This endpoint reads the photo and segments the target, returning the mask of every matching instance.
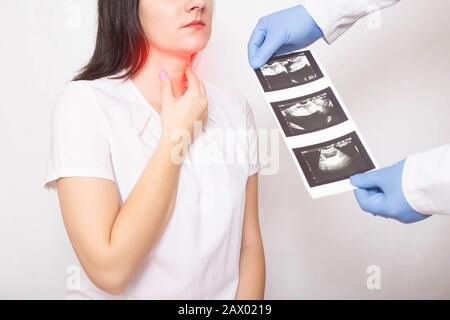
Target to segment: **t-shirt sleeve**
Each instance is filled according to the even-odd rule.
[[[255,123],[254,114],[251,107],[247,101],[245,101],[245,105],[246,127],[247,131],[248,151],[248,176],[252,176],[260,171],[261,167],[259,155],[259,145],[258,134]]]
[[[115,181],[111,159],[108,124],[106,116],[94,96],[93,88],[81,82],[71,82],[58,99],[52,112],[51,127],[51,140],[50,153],[44,187],[47,191],[56,189],[56,181],[62,177],[94,177],[107,179]]]

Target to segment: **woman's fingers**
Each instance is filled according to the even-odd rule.
[[[169,136],[176,130],[181,128],[188,130],[192,138],[195,134],[195,125],[197,121],[201,121],[204,125],[208,118],[208,102],[204,85],[194,73],[191,68],[187,68],[185,72],[187,84],[187,89],[184,95],[179,98],[174,96],[173,91],[172,84],[166,73],[161,73],[160,77],[161,81],[161,102],[171,107],[163,108],[162,112],[164,136]]]
[[[191,68],[192,67],[188,67],[186,71],[186,75],[188,82],[188,89],[187,93],[189,92],[193,94],[199,98],[198,101],[199,105],[203,105],[205,102],[207,98],[206,91],[205,87],[203,83],[195,74]],[[206,123],[208,116],[208,110],[207,101],[206,103],[206,107],[198,119],[202,121],[203,125]]]
[[[199,80],[200,90],[201,95],[205,97],[206,97],[206,90],[203,82]]]
[[[175,99],[173,93],[173,91],[171,81],[166,72],[162,71],[160,74],[161,86],[161,101],[163,105],[170,103]]]
[[[188,67],[186,70],[186,75],[188,83],[188,87],[187,92],[192,92],[196,94],[201,94],[201,85],[200,81],[191,68],[192,67]]]

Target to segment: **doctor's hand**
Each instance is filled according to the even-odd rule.
[[[424,215],[414,210],[407,201],[404,194],[402,186],[402,177],[405,160],[394,165],[383,169],[355,175],[350,178],[351,184],[359,189],[355,189],[355,195],[359,204],[364,211],[387,218],[391,218],[406,224],[417,222],[430,217],[430,215]]]
[[[248,52],[250,65],[255,69],[262,68],[275,53],[280,54],[304,48],[315,42],[323,36],[322,32],[314,20],[303,6],[301,5],[295,7],[283,10],[261,18],[253,32],[250,40],[248,44]]]

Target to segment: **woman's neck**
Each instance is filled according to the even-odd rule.
[[[177,98],[182,96],[186,90],[185,85],[186,81],[185,76],[185,71],[191,62],[191,57],[171,55],[165,52],[152,48],[148,57],[147,61],[140,71],[132,79],[134,83],[144,97],[152,106],[156,111],[160,112],[161,108],[161,97],[160,74],[161,72],[165,72],[171,81],[174,95]]]

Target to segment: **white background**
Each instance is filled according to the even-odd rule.
[[[59,210],[57,195],[43,189],[50,144],[50,116],[54,101],[68,81],[91,55],[95,36],[95,0],[17,0],[0,2],[0,18],[2,75],[0,79],[0,299],[62,298],[66,288],[66,269],[76,261],[66,235]],[[276,176],[260,176],[260,210],[267,265],[267,281],[266,298],[273,299],[361,298],[366,299],[393,298],[450,298],[450,217],[435,217],[414,225],[405,225],[361,212],[351,192],[314,201],[308,195],[286,147],[283,143],[280,148],[280,170]],[[383,11],[380,22],[374,17],[362,21],[330,47],[321,40],[314,48],[381,166],[389,165],[411,154],[427,150],[449,142],[450,75],[449,0],[409,0]],[[297,4],[292,0],[217,0],[214,37],[204,55],[199,70],[203,78],[230,86],[242,92],[251,102],[259,128],[277,128],[247,61],[245,49],[248,37],[259,16]],[[369,290],[366,285],[367,267],[375,264],[381,268],[381,290]],[[381,23],[381,29],[373,28],[374,20]]]

